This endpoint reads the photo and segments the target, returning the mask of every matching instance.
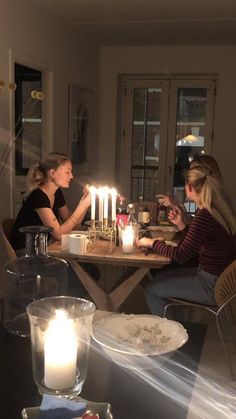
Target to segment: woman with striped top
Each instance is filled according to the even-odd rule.
[[[168,257],[173,261],[183,265],[194,256],[198,255],[199,259],[199,267],[179,267],[158,273],[154,281],[147,286],[146,291],[146,300],[153,314],[162,315],[166,304],[166,298],[170,297],[181,298],[191,301],[207,304],[215,305],[214,294],[215,283],[218,277],[223,271],[236,257],[236,224],[234,216],[230,208],[224,199],[222,192],[222,187],[210,170],[199,166],[195,166],[187,171],[185,190],[188,198],[195,202],[198,207],[195,217],[189,227],[182,222],[181,211],[177,208],[173,209],[169,216],[170,220],[177,225],[184,235],[184,237],[176,248],[166,244],[163,240],[143,238],[137,242],[138,247],[144,247],[149,248],[157,253]]]

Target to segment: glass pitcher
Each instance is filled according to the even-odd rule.
[[[20,228],[20,231],[26,234],[26,244],[25,255],[17,258],[5,265],[7,281],[6,327],[10,332],[23,337],[30,335],[29,326],[29,322],[26,310],[28,304],[36,300],[46,297],[66,295],[68,286],[67,266],[67,262],[59,258],[48,255],[47,250],[48,233],[52,231],[52,227],[38,226],[29,226]]]

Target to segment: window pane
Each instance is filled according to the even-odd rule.
[[[37,161],[41,159],[42,139],[42,121],[41,117],[42,111],[42,100],[36,100],[31,98],[31,90],[41,90],[41,82],[33,81],[22,81],[22,124],[23,128],[22,133],[22,150],[25,150],[22,154],[22,166],[28,168]]]
[[[161,95],[161,89],[157,88],[140,88],[134,89],[133,118],[132,152],[132,199],[136,201],[141,194],[145,200],[150,200],[155,199],[156,186],[158,175],[159,154],[160,136],[160,117]]]
[[[174,180],[175,194],[181,196],[184,200],[184,176],[185,172],[189,167],[191,160],[197,155],[204,153],[205,133],[207,94],[207,88],[179,88],[177,98],[177,110],[176,133],[175,165],[174,176]]]

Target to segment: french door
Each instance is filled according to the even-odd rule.
[[[213,123],[215,88],[215,80],[184,80],[180,79],[172,80],[126,80],[122,82],[123,95],[122,100],[122,127],[118,153],[119,157],[117,175],[121,190],[131,201],[137,201],[141,194],[145,200],[154,201],[157,194],[166,192],[177,195],[184,202],[184,170],[188,168],[191,161],[195,156],[204,153],[211,153],[211,148],[213,136]]]

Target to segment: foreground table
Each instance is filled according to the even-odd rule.
[[[124,253],[119,246],[111,253],[109,251],[109,242],[105,241],[97,241],[96,246],[88,253],[81,255],[75,255],[70,253],[66,253],[61,250],[61,242],[56,242],[49,245],[49,253],[57,256],[66,259],[79,278],[96,305],[98,309],[116,311],[145,276],[149,273],[150,269],[159,269],[171,263],[169,258],[152,253],[146,254],[137,250],[136,252],[129,254]],[[108,293],[97,284],[93,277],[86,272],[81,265],[80,262],[88,262],[98,264],[109,264],[121,267],[132,267],[137,268],[133,271],[117,286],[112,291]]]
[[[190,337],[188,342],[170,360],[166,359],[162,364],[154,364],[152,370],[141,371],[124,369],[115,364],[111,360],[106,358],[101,348],[92,341],[89,357],[88,368],[88,375],[81,396],[91,401],[111,403],[114,419],[185,419],[191,395],[197,363],[199,359],[204,338],[204,330],[198,325],[190,325],[187,329]],[[8,335],[0,327],[0,346],[1,350],[0,365],[1,376],[0,385],[0,419],[20,419],[23,407],[38,406],[41,402],[41,398],[33,381],[31,355],[30,340]],[[96,311],[94,321],[110,314]]]

